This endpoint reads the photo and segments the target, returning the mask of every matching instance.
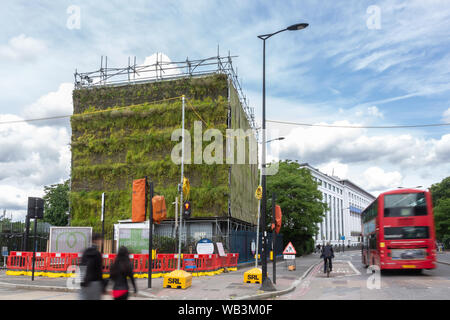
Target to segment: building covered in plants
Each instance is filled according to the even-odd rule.
[[[245,100],[228,56],[201,60],[166,63],[162,61],[150,66],[132,65],[122,69],[101,67],[99,71],[75,74],[76,83],[73,93],[73,115],[71,119],[72,135],[71,147],[72,151],[70,213],[72,226],[92,226],[98,233],[101,229],[101,194],[105,191],[105,228],[109,229],[120,221],[131,219],[132,181],[146,176],[153,182],[155,194],[165,195],[168,219],[155,227],[155,233],[174,237],[175,198],[179,195],[178,190],[181,174],[180,165],[172,161],[171,154],[180,140],[173,141],[172,133],[182,125],[182,96],[186,96],[185,111],[185,129],[190,132],[191,140],[190,164],[184,164],[184,176],[190,180],[190,200],[192,207],[192,216],[186,223],[186,235],[194,240],[209,238],[222,242],[230,251],[233,230],[251,230],[257,222],[257,201],[254,195],[259,180],[258,163],[250,163],[248,152],[244,164],[228,163],[224,159],[223,163],[195,163],[194,152],[194,127],[195,122],[199,120],[204,131],[211,128],[219,130],[225,138],[227,129],[242,129],[256,143],[255,127],[253,115]],[[212,142],[204,141],[200,144],[203,151]],[[224,152],[227,147],[224,142]]]

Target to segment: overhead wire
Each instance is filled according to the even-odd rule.
[[[130,106],[116,107],[102,110],[98,110],[85,112],[76,114],[56,116],[44,117],[40,118],[26,119],[17,120],[3,121],[0,122],[0,125],[5,124],[25,123],[29,122],[40,121],[52,120],[66,118],[75,117],[79,117],[101,113],[127,109],[131,109],[137,107],[141,107],[141,105],[132,105]],[[154,104],[163,102],[177,99],[181,99],[181,96],[174,97],[168,98],[147,102],[146,103],[150,104]]]
[[[446,126],[450,126],[450,123],[425,124],[405,125],[378,126],[365,126],[339,125],[317,124],[304,123],[272,120],[266,120],[266,122],[291,125],[304,126],[315,127],[338,128],[361,129],[386,129],[409,128],[432,127]]]
[[[362,129],[393,129],[410,128],[435,127],[450,126],[450,123],[415,124],[411,125],[387,125],[383,126],[347,125],[318,124],[294,122],[275,120],[266,120],[266,122],[290,125],[314,127],[335,128]],[[108,109],[91,111],[82,113],[69,115],[51,116],[47,117],[26,119],[5,121],[1,121],[0,125],[6,124],[25,123],[30,122],[54,120],[59,119],[73,117],[78,117],[100,113],[108,112],[127,109],[131,109],[135,107],[141,107],[141,105],[130,105],[132,106],[127,106],[111,108]],[[189,98],[185,97],[188,105],[199,119],[210,129],[210,126],[202,117],[192,104]],[[145,103],[154,104],[177,99],[181,99],[182,96],[178,96],[174,97],[168,98],[147,102]]]

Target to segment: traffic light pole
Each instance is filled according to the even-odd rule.
[[[153,250],[152,246],[153,234],[153,204],[152,200],[154,195],[153,184],[153,182],[150,182],[149,188],[150,196],[150,203],[149,224],[149,258],[148,262],[149,266],[148,271],[148,288],[152,288],[152,254]],[[146,178],[146,188],[147,186],[147,176]]]
[[[33,251],[32,270],[32,281],[34,281],[35,266],[36,260],[37,242],[37,209],[38,211],[37,204],[37,200],[35,200],[35,208],[34,227],[34,236],[33,243],[34,241]]]
[[[177,269],[180,270],[181,268],[181,236],[183,208],[184,208],[183,203],[183,190],[182,190],[184,174],[184,143],[185,141],[184,136],[185,108],[185,97],[183,94],[182,99],[182,146],[181,167],[181,181],[179,186],[180,196],[180,215],[179,234],[178,255],[177,265]]]
[[[104,217],[105,211],[105,194],[103,191],[102,196],[102,202],[101,213],[102,229],[101,252],[103,255],[104,251],[104,223],[105,215]]]

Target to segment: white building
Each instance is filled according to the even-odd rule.
[[[327,211],[323,220],[319,225],[319,231],[315,238],[316,244],[321,244],[330,241],[332,245],[344,243],[351,246],[359,244],[361,240],[361,213],[371,202],[375,200],[375,197],[349,180],[327,175],[312,167],[308,163],[300,164],[300,166],[309,170],[313,178],[319,185],[318,189],[323,194],[323,202],[327,203],[329,210]]]

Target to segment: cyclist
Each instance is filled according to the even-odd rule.
[[[332,269],[332,260],[334,257],[334,252],[330,242],[329,242],[323,247],[322,252],[320,258],[323,258],[324,260],[324,273],[326,273],[327,263],[327,262],[329,263],[330,271],[331,273]]]

